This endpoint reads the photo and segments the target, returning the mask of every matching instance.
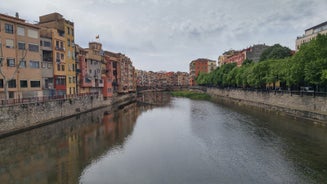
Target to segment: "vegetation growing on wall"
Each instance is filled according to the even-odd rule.
[[[298,89],[302,86],[310,86],[315,87],[315,89],[326,89],[327,83],[327,35],[319,35],[310,42],[302,45],[299,51],[294,55],[290,57],[286,54],[285,48],[278,45],[264,53],[261,57],[263,60],[256,63],[249,61],[244,62],[241,67],[237,67],[235,63],[226,64],[218,68],[214,71],[208,74],[201,73],[196,80],[199,85],[224,87],[261,88],[266,88],[266,85],[270,83],[280,82],[282,88]]]

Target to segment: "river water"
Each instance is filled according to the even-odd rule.
[[[70,183],[157,184],[187,184],[236,183],[327,183],[327,128],[304,120],[300,120],[234,106],[228,106],[205,101],[196,101],[184,98],[172,98],[168,94],[158,93],[151,93],[138,98],[142,102],[132,104],[114,111],[107,109],[102,109],[88,113],[56,123],[6,138],[0,139],[0,183]]]

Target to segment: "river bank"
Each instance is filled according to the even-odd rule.
[[[267,111],[275,112],[281,115],[286,115],[298,118],[308,119],[318,124],[327,125],[327,101],[325,97],[321,97],[305,96],[286,94],[280,93],[272,93],[252,91],[248,91],[237,89],[227,89],[209,88],[205,88],[205,93],[210,95],[213,101],[220,103],[231,103],[235,104],[239,106],[243,106],[255,108]]]
[[[136,100],[136,94],[132,93],[134,94],[116,95],[111,98],[105,99],[100,95],[96,95],[82,96],[74,98],[32,103],[23,104],[7,106],[0,107],[0,138],[12,135],[35,128],[53,123],[58,121],[64,119],[101,108],[105,107],[109,107],[114,108],[131,102]]]

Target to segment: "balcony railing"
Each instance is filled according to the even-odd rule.
[[[0,106],[6,106],[23,104],[36,103],[48,102],[53,101],[61,100],[65,100],[77,98],[88,96],[94,96],[98,97],[100,95],[97,93],[86,93],[82,94],[64,95],[45,96],[39,97],[23,98],[17,99],[1,100],[0,101]]]

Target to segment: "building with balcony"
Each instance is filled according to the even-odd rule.
[[[40,43],[40,47],[42,54],[41,68],[42,78],[42,85],[43,95],[46,96],[51,96],[55,95],[54,80],[54,69],[53,65],[54,61],[53,59],[54,55],[53,52],[52,37],[52,33],[51,29],[41,28],[40,32],[41,38]]]
[[[45,15],[39,17],[39,26],[46,28],[56,29],[57,33],[56,38],[58,39],[54,41],[56,53],[56,57],[57,66],[61,64],[60,68],[65,70],[59,70],[65,74],[55,77],[55,80],[62,83],[60,86],[65,86],[65,94],[76,94],[76,71],[74,39],[74,23],[70,21],[65,19],[61,14],[57,13],[52,13]],[[63,80],[65,80],[65,85],[63,85]]]
[[[102,65],[102,78],[104,85],[103,90],[102,88],[102,93],[105,98],[114,96],[113,95],[114,90],[113,87],[113,68],[113,64],[110,60],[110,56],[106,55],[104,55],[104,59]]]
[[[315,38],[318,34],[327,34],[327,21],[322,23],[307,29],[305,31],[304,35],[297,37],[296,42],[296,51],[298,51],[301,45],[310,41]]]
[[[114,53],[109,51],[105,51],[105,55],[109,56],[109,59],[112,63],[113,79],[113,83],[112,83],[114,90],[114,92],[120,93],[124,93],[135,92],[136,90],[136,76],[135,67],[134,67],[130,58],[123,54],[119,53]]]
[[[43,95],[41,85],[42,80],[40,66],[41,62],[40,39],[40,27],[26,22],[25,20],[19,18],[18,12],[15,17],[2,14],[0,14],[0,86],[0,99],[18,99],[32,97],[38,97]]]
[[[76,84],[78,94],[85,94],[90,93],[90,89],[92,86],[92,79],[88,74],[87,63],[86,54],[86,50],[76,44],[75,47],[76,53],[76,72],[77,86]]]
[[[100,94],[102,93],[102,89],[104,86],[104,82],[102,79],[102,73],[103,67],[102,69],[102,64],[104,61],[104,52],[102,49],[102,44],[97,42],[90,42],[89,44],[89,48],[85,48],[86,54],[86,66],[87,70],[86,77],[87,78],[92,81],[91,82],[92,86],[90,89],[91,94],[92,93],[96,93]]]

